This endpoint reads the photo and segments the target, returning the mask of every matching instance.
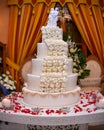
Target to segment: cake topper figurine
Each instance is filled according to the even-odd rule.
[[[57,26],[58,16],[58,12],[59,14],[58,8],[53,9],[55,8],[51,8],[50,13],[48,19],[47,27],[48,26]]]

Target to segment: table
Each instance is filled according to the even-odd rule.
[[[3,108],[0,108],[0,119],[1,121],[5,121],[13,123],[23,124],[25,125],[29,124],[28,125],[29,130],[31,126],[68,126],[73,125],[73,127],[76,127],[75,125],[77,125],[77,127],[76,130],[80,130],[77,128],[81,125],[82,125],[80,129],[81,130],[86,130],[89,123],[102,122],[104,122],[104,109],[98,109],[96,106],[97,97],[95,92],[81,92],[80,96],[81,98],[80,102],[75,105],[68,108],[56,109],[49,109],[39,108],[38,111],[34,110],[36,108],[29,107],[31,106],[25,105],[22,101],[23,97],[22,93],[15,93],[15,96],[10,95],[6,98],[8,98],[13,101],[14,105],[13,109],[12,110],[8,110]],[[37,128],[33,129],[36,130],[36,129]],[[74,130],[74,128],[72,129]]]

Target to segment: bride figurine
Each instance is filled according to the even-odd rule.
[[[49,15],[48,22],[47,26],[57,26],[58,16],[58,12],[59,14],[58,9],[58,8],[53,9],[55,8],[51,8],[50,14]]]

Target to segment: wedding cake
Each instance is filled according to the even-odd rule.
[[[50,12],[49,19],[47,26],[43,26],[41,30],[42,30],[42,42],[37,44],[37,58],[33,58],[32,61],[32,72],[28,74],[27,75],[27,84],[23,89],[23,96],[24,94],[23,102],[27,104],[35,107],[54,108],[59,108],[69,106],[74,104],[78,102],[80,98],[80,88],[77,84],[77,79],[78,75],[77,73],[73,73],[73,59],[68,57],[68,46],[67,42],[63,41],[62,38],[63,32],[62,34],[62,29],[57,26],[56,27],[57,16],[53,15],[57,15],[54,11],[57,11],[53,9],[51,11],[53,11],[52,13]]]

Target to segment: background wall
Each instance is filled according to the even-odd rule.
[[[9,9],[7,4],[7,0],[0,0],[0,41],[4,43],[8,43],[8,30],[9,16]]]

